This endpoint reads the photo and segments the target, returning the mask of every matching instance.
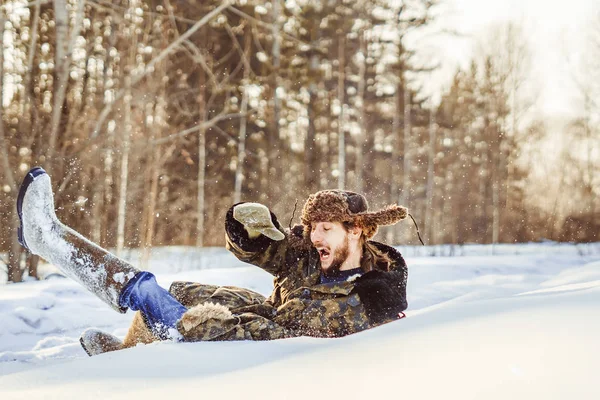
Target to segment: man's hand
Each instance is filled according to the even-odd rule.
[[[250,238],[255,238],[262,234],[273,240],[279,241],[285,238],[284,234],[276,228],[271,219],[271,214],[269,209],[264,205],[257,203],[244,203],[234,207],[233,212],[233,216],[238,222],[242,223]]]

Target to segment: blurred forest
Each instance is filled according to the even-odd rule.
[[[281,0],[189,1],[167,0],[3,0],[0,15],[0,82],[2,102],[0,108],[0,244],[10,281],[18,282],[26,275],[35,276],[36,259],[27,257],[16,240],[17,217],[15,207],[19,184],[29,168],[42,165],[53,179],[58,218],[100,245],[116,249],[170,245],[224,246],[223,217],[229,206],[238,201],[259,201],[271,207],[287,227],[297,204],[293,223],[298,223],[300,210],[308,194],[324,188],[342,188],[366,193],[373,208],[396,202],[407,206],[418,221],[426,243],[496,243],[540,240],[597,241],[600,233],[600,102],[600,20],[590,26],[590,52],[572,76],[586,102],[579,116],[565,124],[560,135],[570,138],[560,154],[550,159],[542,144],[549,136],[544,118],[529,116],[537,96],[528,84],[531,52],[519,26],[506,25],[489,34],[493,41],[480,48],[467,69],[457,69],[452,82],[436,100],[423,94],[419,83],[440,65],[438,60],[421,56],[409,39],[420,32],[443,35],[452,33],[434,31],[440,0]],[[381,230],[377,238],[396,245],[418,243],[413,223],[406,222]]]

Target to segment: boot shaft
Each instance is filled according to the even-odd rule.
[[[20,230],[22,242],[32,253],[40,256],[57,267],[68,276],[81,284],[116,310],[123,313],[127,309],[119,305],[119,297],[127,282],[134,277],[138,270],[127,262],[118,258],[106,250],[88,240],[78,233],[60,222],[56,216],[54,209],[54,202],[50,179],[42,168],[34,168],[25,178],[20,189],[17,209],[21,224]]]
[[[70,247],[70,253],[57,255],[56,252],[50,252],[48,261],[55,263],[51,258],[56,258],[60,265],[60,269],[67,275],[81,284],[118,312],[123,313],[128,309],[119,305],[119,298],[126,284],[140,271],[130,264],[90,241],[70,228],[61,225],[62,234],[60,239],[65,244],[65,248]]]

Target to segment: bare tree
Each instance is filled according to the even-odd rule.
[[[55,164],[53,159],[56,148],[58,132],[59,131],[68,84],[70,69],[70,65],[75,44],[77,38],[81,29],[86,1],[82,0],[77,2],[77,8],[73,26],[69,35],[69,18],[67,8],[66,0],[54,0],[56,45],[55,60],[55,82],[54,99],[52,111],[52,118],[50,128],[50,135],[48,145],[48,158],[52,161],[49,165],[49,174]]]
[[[345,50],[345,32],[338,32],[338,91],[337,96],[339,104],[338,129],[338,163],[337,167],[338,173],[338,189],[345,189],[346,177],[346,150],[344,109],[345,107]]]
[[[0,148],[3,170],[3,174],[8,183],[9,193],[16,193],[17,189],[17,185],[14,177],[7,147],[7,142],[5,134],[4,113],[4,91],[6,87],[4,80],[4,48],[0,53]],[[20,245],[17,241],[16,235],[13,235],[8,253],[8,261],[7,266],[8,280],[12,282],[21,282],[23,272],[20,265],[21,251]],[[12,212],[8,217],[8,222],[12,232],[17,232],[18,222],[17,216]],[[4,8],[0,8],[0,38],[4,38],[5,26],[5,12]],[[8,201],[14,201],[16,197],[10,196]]]
[[[484,147],[477,157],[481,159],[479,185],[479,196],[484,203],[483,207],[478,208],[477,213],[484,219],[485,203],[491,206],[489,237],[492,243],[498,243],[501,239],[502,233],[510,222],[523,219],[520,199],[522,191],[519,181],[523,178],[517,169],[519,153],[518,149],[524,142],[526,131],[523,126],[526,114],[531,108],[535,94],[534,88],[528,84],[531,71],[530,66],[531,52],[524,34],[520,26],[513,23],[494,26],[479,43],[474,63],[480,70],[474,75],[478,83],[477,99],[479,113],[478,134]]]
[[[272,75],[273,99],[273,116],[272,127],[269,131],[269,136],[268,140],[269,150],[266,158],[267,162],[266,171],[268,176],[282,164],[280,159],[282,150],[279,142],[280,134],[280,130],[279,119],[280,121],[282,103],[278,92],[280,86],[281,50],[281,5],[280,0],[272,0],[272,17],[273,21],[272,28],[272,49],[273,71]],[[263,197],[272,194],[271,185],[262,185]]]
[[[123,103],[125,117],[123,131],[120,171],[120,180],[117,216],[117,255],[120,256],[123,252],[125,240],[125,225],[129,166],[130,144],[132,129],[132,121],[131,117],[132,111],[131,79],[128,75],[125,79],[125,86],[126,92]]]
[[[306,112],[308,123],[304,144],[304,186],[307,191],[312,192],[318,189],[320,185],[320,174],[321,176],[319,155],[321,150],[317,141],[318,125],[318,119],[322,113],[319,95],[320,84],[322,80],[322,73],[320,69],[323,56],[322,52],[321,43],[323,34],[318,20],[319,10],[311,4],[308,10],[315,15],[311,18],[306,20],[309,25],[307,28],[307,38],[309,50],[305,56],[307,59],[307,84],[308,100],[306,106]]]
[[[207,130],[203,128],[199,131],[198,142],[198,166],[197,189],[197,215],[198,213],[196,231],[196,246],[201,247],[204,245],[204,216],[206,207],[205,206],[206,158],[206,136]],[[201,89],[198,97],[199,115],[201,121],[206,121],[207,117],[207,114],[205,98],[205,89],[202,84],[205,75],[201,71]]]
[[[142,252],[140,262],[142,266],[147,267],[155,236],[156,222],[158,215],[157,211],[158,185],[162,168],[165,162],[173,152],[175,147],[172,143],[167,149],[162,148],[159,142],[156,141],[165,127],[165,102],[164,83],[160,82],[163,87],[161,92],[152,108],[148,107],[152,117],[152,122],[149,128],[151,131],[151,143],[149,151],[150,167],[148,171],[149,187],[147,194],[147,203],[145,211],[144,237],[142,247]]]
[[[426,204],[425,225],[427,234],[426,235],[429,239],[429,244],[434,244],[433,236],[434,228],[433,230],[434,222],[434,212],[433,208],[435,191],[434,192],[435,182],[435,170],[436,138],[436,132],[437,128],[435,119],[436,111],[433,105],[431,105],[429,120],[429,132],[427,172],[426,197]]]
[[[600,204],[597,200],[600,192],[597,188],[600,186],[600,179],[598,179],[600,168],[597,151],[600,146],[600,99],[600,13],[595,15],[588,25],[585,45],[586,51],[580,53],[579,60],[570,59],[572,66],[572,78],[578,91],[581,103],[581,117],[571,124],[570,135],[570,148],[573,153],[573,167],[580,170],[580,182],[583,186],[586,195],[583,201],[583,212],[591,218],[596,218],[600,213]]]
[[[403,93],[404,97],[403,106],[404,123],[403,130],[403,170],[402,189],[399,198],[399,204],[408,204],[410,200],[410,196],[411,184],[410,180],[411,160],[411,154],[410,154],[412,122],[411,121],[411,103],[410,90],[408,84],[408,80],[405,73],[403,81]]]
[[[243,89],[241,103],[241,114],[238,141],[237,163],[235,175],[234,194],[233,199],[235,204],[241,202],[242,189],[242,185],[244,178],[244,167],[246,152],[247,117],[249,96],[248,89],[250,74],[251,71],[248,59],[250,52],[251,38],[247,34],[245,40],[244,51],[242,57],[244,65],[244,75],[242,83]]]
[[[390,201],[392,204],[396,202],[399,197],[400,190],[396,173],[399,171],[397,166],[402,156],[400,143],[401,121],[403,98],[403,86],[399,81],[396,85],[396,90],[394,94],[394,109],[391,133],[392,131],[392,160],[389,179],[390,185]],[[387,230],[386,239],[387,243],[394,243],[395,239],[395,228],[391,228]]]
[[[147,76],[155,71],[155,65],[159,63],[174,52],[180,49],[180,47],[185,41],[202,27],[211,21],[215,16],[219,15],[222,11],[230,6],[228,1],[224,1],[221,5],[207,14],[200,20],[196,22],[193,26],[171,43],[149,62],[147,63],[144,71],[132,78],[131,85],[134,86]],[[100,131],[116,102],[124,96],[125,91],[121,90],[115,94],[113,101],[107,103],[104,108],[100,112],[91,135],[91,139],[95,139],[99,135]],[[60,2],[65,0],[56,0]]]
[[[363,192],[364,168],[364,151],[366,134],[368,127],[367,127],[365,107],[366,75],[367,41],[365,37],[365,32],[360,33],[360,50],[359,69],[358,74],[357,101],[359,132],[357,135],[355,150],[356,154],[355,167],[355,175],[356,181],[355,188],[357,192],[361,193]]]

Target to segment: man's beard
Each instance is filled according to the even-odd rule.
[[[348,258],[349,252],[349,244],[348,235],[346,235],[344,240],[341,246],[335,250],[331,264],[327,270],[323,270],[324,275],[330,276],[338,274],[343,263]]]

